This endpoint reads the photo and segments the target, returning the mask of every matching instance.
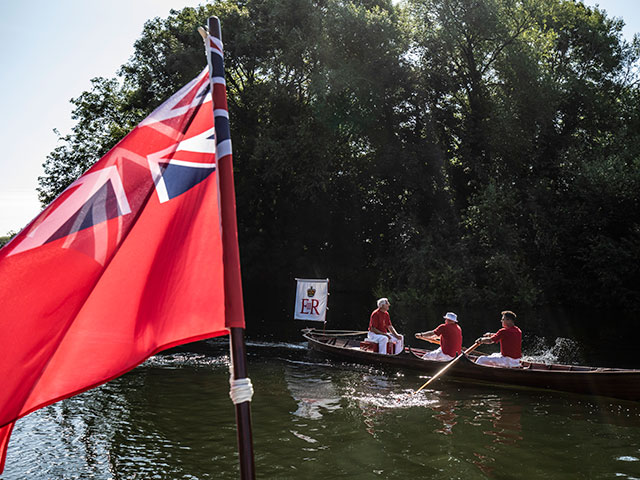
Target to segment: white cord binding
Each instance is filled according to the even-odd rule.
[[[230,390],[229,395],[234,404],[238,404],[246,402],[251,402],[254,391],[250,378],[244,378],[236,380],[230,377]]]

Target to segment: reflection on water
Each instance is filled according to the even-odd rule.
[[[259,344],[249,348],[250,375],[256,391],[252,409],[257,478],[289,479],[366,478],[510,479],[515,478],[570,479],[640,479],[640,404],[555,393],[509,390],[442,379],[416,395],[412,392],[426,380],[416,373],[389,371],[312,356],[296,346]],[[238,478],[234,409],[228,397],[228,357],[226,353],[202,352],[155,357],[143,366],[109,384],[31,414],[17,423],[3,480],[33,480],[227,479]]]
[[[375,437],[377,425],[385,423],[385,416],[391,411],[397,409],[406,409],[414,407],[422,407],[430,402],[422,395],[414,395],[412,390],[407,390],[391,378],[379,374],[375,375],[364,375],[361,382],[348,388],[345,392],[345,397],[361,411],[363,421],[366,427],[366,432]]]
[[[521,404],[513,403],[498,396],[488,396],[473,402],[475,414],[473,424],[481,429],[485,437],[482,442],[473,453],[474,458],[473,463],[478,469],[490,478],[495,478],[495,466],[498,462],[504,446],[516,446],[518,441],[523,440],[521,418],[523,409]]]
[[[454,427],[457,423],[458,416],[456,410],[459,406],[458,401],[448,399],[444,397],[438,401],[428,406],[434,413],[434,419],[436,419],[442,426],[434,430],[434,432],[446,435],[452,435]]]
[[[284,371],[284,376],[287,387],[293,398],[297,403],[297,408],[293,413],[294,415],[315,420],[322,418],[324,412],[331,412],[340,408],[340,397],[330,378],[326,375],[318,378],[310,378],[306,372],[304,363],[296,365],[287,365]]]
[[[491,413],[493,429],[484,433],[494,436],[494,443],[513,444],[522,439],[521,430],[522,405],[518,404],[504,404],[501,400],[497,400],[495,408],[491,410]]]
[[[6,471],[1,479],[84,479],[219,478],[208,473],[213,457],[234,459],[234,447],[216,451],[211,442],[212,433],[224,427],[232,433],[234,428],[232,406],[224,405],[225,418],[219,423],[215,416],[216,398],[221,399],[228,394],[227,380],[228,358],[187,354],[164,357],[155,357],[134,371],[112,382],[80,395],[37,411],[18,421],[9,448]],[[190,475],[179,474],[183,465],[189,465]]]

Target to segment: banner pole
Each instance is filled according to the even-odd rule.
[[[242,480],[255,480],[255,471],[251,422],[250,399],[253,391],[247,376],[246,355],[244,336],[244,314],[240,268],[232,158],[230,144],[227,151],[219,148],[220,144],[230,140],[228,121],[226,86],[224,82],[224,68],[221,51],[219,57],[215,53],[208,54],[209,68],[217,71],[210,71],[211,84],[215,122],[216,148],[216,163],[219,177],[224,271],[226,324],[230,331],[230,355],[232,375],[232,396],[235,406],[240,472]],[[250,398],[245,401],[237,401],[233,396],[235,385],[243,382],[249,382],[250,393],[242,398]],[[213,16],[208,19],[209,35],[221,42],[221,31],[219,18]],[[214,77],[222,77],[222,84],[219,80],[213,81]]]
[[[329,286],[330,282],[329,278],[326,279],[327,283],[327,293],[326,300],[325,317],[323,327],[323,333],[325,333],[327,321],[327,316],[329,308],[328,306],[329,296],[330,295],[329,290]]]

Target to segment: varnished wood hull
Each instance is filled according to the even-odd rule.
[[[583,366],[553,365],[523,362],[523,367],[513,368],[482,366],[475,363],[471,356],[458,360],[446,373],[448,377],[528,388],[545,389],[615,398],[640,402],[640,370],[587,367]],[[406,348],[404,352],[397,355],[383,355],[359,349],[360,338],[345,336],[328,331],[324,332],[307,328],[302,334],[308,341],[309,348],[335,357],[360,363],[379,365],[410,369],[432,374],[443,368],[448,363],[423,360],[419,357],[425,350]]]

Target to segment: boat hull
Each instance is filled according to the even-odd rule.
[[[446,373],[448,377],[488,383],[530,388],[552,390],[607,397],[640,402],[640,370],[589,367],[551,364],[543,364],[524,362],[522,367],[510,368],[477,365],[473,360],[473,356],[466,356],[454,364]],[[341,359],[361,363],[415,370],[430,374],[434,374],[446,366],[447,362],[430,361],[419,358],[425,350],[406,348],[404,352],[397,355],[383,355],[359,349],[359,339],[334,333],[330,331],[322,332],[311,329],[303,330],[303,335],[307,340],[310,349]]]

